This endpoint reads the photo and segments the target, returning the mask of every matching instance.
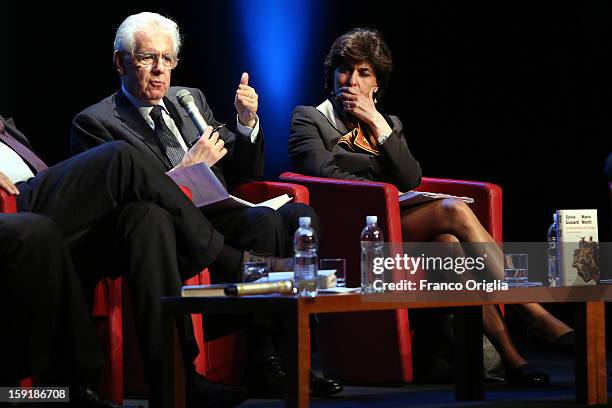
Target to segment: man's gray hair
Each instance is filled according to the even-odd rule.
[[[129,16],[125,19],[118,28],[116,34],[114,42],[114,51],[134,52],[134,36],[136,32],[143,31],[147,32],[162,31],[169,35],[173,43],[173,53],[178,56],[181,44],[181,40],[178,26],[174,21],[159,14],[150,12],[143,12]]]

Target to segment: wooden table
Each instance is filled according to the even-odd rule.
[[[577,402],[585,404],[602,404],[607,402],[607,381],[608,373],[606,368],[604,299],[608,299],[612,293],[612,285],[596,287],[574,287],[552,288],[539,287],[521,288],[475,295],[473,291],[459,291],[451,293],[441,293],[437,297],[417,291],[409,296],[369,295],[365,299],[359,294],[321,294],[313,300],[294,296],[268,295],[241,297],[218,297],[196,298],[168,297],[162,299],[163,360],[164,378],[164,407],[184,408],[184,372],[176,330],[176,318],[180,315],[190,313],[237,315],[257,313],[268,313],[284,320],[287,328],[287,371],[288,375],[286,405],[290,407],[309,407],[309,371],[310,361],[309,338],[310,314],[403,309],[456,307],[454,320],[456,344],[462,344],[462,348],[455,353],[455,370],[460,375],[455,376],[455,395],[458,400],[480,400],[484,398],[482,379],[483,366],[482,347],[482,305],[539,302],[574,302],[578,314],[576,332],[576,359],[575,370]]]

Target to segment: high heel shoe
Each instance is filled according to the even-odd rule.
[[[509,384],[513,385],[529,387],[545,387],[549,385],[550,381],[549,374],[535,367],[525,364],[511,369],[506,369],[506,377]]]

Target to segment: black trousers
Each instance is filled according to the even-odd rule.
[[[115,277],[121,275],[126,277],[132,295],[147,379],[154,384],[161,382],[161,343],[160,322],[161,318],[160,297],[180,295],[181,282],[197,273],[216,259],[224,246],[223,237],[168,177],[161,173],[130,146],[122,142],[112,142],[73,157],[38,174],[33,178],[17,185],[21,193],[17,199],[18,210],[42,214],[52,219],[68,244],[80,277],[89,289],[103,276]],[[191,324],[186,315],[183,330],[179,330],[182,342],[185,361],[192,361],[197,352]]]
[[[58,227],[72,254],[79,276],[87,288],[92,288],[101,277],[125,276],[132,294],[145,371],[149,381],[155,384],[161,381],[161,340],[160,327],[161,313],[160,296],[179,296],[182,282],[210,265],[212,281],[235,281],[240,275],[241,249],[249,249],[281,256],[287,253],[299,215],[311,215],[314,225],[318,227],[318,219],[309,207],[296,204],[287,205],[277,213],[267,209],[248,209],[233,213],[215,214],[212,222],[197,209],[170,179],[132,147],[122,142],[112,142],[82,153],[56,165],[17,185],[21,193],[17,198],[18,210],[42,214],[52,219]],[[190,318],[186,316],[179,331],[183,346],[183,355],[186,362],[191,362],[197,353]],[[215,224],[227,237],[215,229]],[[228,246],[233,243],[238,249]]]
[[[0,325],[2,332],[0,339],[0,385],[9,385],[19,379],[38,374],[52,382],[44,385],[69,385],[81,378],[91,379],[104,362],[95,331],[83,297],[81,284],[75,273],[68,251],[57,227],[48,217],[29,213],[0,214],[0,288],[3,293],[0,297]]]
[[[287,203],[275,211],[266,207],[240,208],[213,214],[208,217],[214,227],[223,234],[226,243],[237,249],[254,251],[260,254],[281,257],[291,257],[293,253],[293,236],[298,227],[299,218],[306,216],[311,217],[313,229],[319,234],[319,220],[314,210],[307,205],[299,203]]]

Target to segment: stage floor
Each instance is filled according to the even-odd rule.
[[[401,408],[406,407],[417,408],[452,407],[490,407],[513,408],[577,407],[582,406],[574,402],[575,395],[574,386],[574,363],[571,355],[556,353],[548,355],[538,351],[537,355],[527,355],[529,361],[551,374],[551,386],[544,388],[527,388],[515,387],[505,384],[485,384],[485,401],[457,402],[454,398],[454,387],[450,384],[418,384],[379,386],[346,386],[342,393],[326,399],[312,398],[310,407],[349,408],[371,407],[376,408]],[[285,406],[284,400],[251,399],[239,406],[251,408],[280,408]],[[126,405],[134,407],[146,407],[146,401],[126,400]],[[608,382],[608,391],[612,389],[612,376]],[[612,359],[608,359],[608,367],[612,367]],[[608,398],[612,401],[612,390]],[[606,405],[612,407],[612,402]]]
[[[450,384],[410,384],[402,386],[369,387],[359,386],[346,386],[343,392],[335,396],[325,399],[311,398],[311,407],[353,408],[357,407],[394,408],[406,407],[417,408],[450,407],[488,407],[527,408],[562,407],[575,407],[582,406],[574,402],[575,397],[574,384],[574,364],[571,356],[561,355],[557,353],[545,356],[538,352],[537,356],[530,356],[527,360],[551,374],[551,386],[544,388],[527,388],[515,387],[505,384],[489,384],[485,386],[485,401],[457,402],[454,398],[454,387]],[[271,400],[251,399],[240,406],[252,408],[277,408],[284,407],[284,400]],[[608,390],[612,388],[612,376],[608,382]],[[608,360],[608,367],[612,367],[612,360]],[[612,392],[609,392],[610,400],[612,400]],[[610,402],[607,406],[612,407]]]

